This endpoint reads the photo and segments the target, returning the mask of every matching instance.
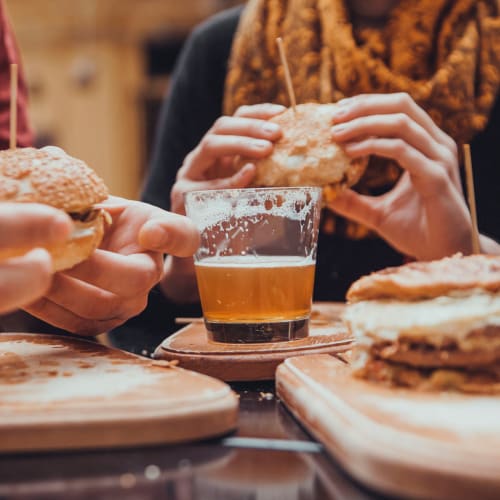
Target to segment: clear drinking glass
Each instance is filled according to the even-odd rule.
[[[197,226],[201,234],[201,244],[195,256],[196,274],[205,323],[210,339],[217,342],[244,343],[287,341],[305,337],[308,333],[313,290],[320,208],[321,188],[310,187],[266,188],[198,191],[185,194],[186,213]]]

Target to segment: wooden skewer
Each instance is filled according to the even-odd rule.
[[[296,100],[291,78],[290,72],[285,52],[282,39],[280,36],[276,40],[278,47],[280,57],[284,70],[285,79],[287,90],[289,97],[294,113],[296,112]]]
[[[14,63],[10,65],[10,149],[15,149],[17,145],[17,104],[18,82],[18,65]]]
[[[480,254],[480,249],[479,234],[477,220],[477,216],[475,196],[473,175],[471,155],[470,145],[465,143],[463,147],[464,151],[465,166],[467,195],[469,204],[472,226],[472,246],[474,254]]]

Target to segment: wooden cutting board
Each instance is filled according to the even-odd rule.
[[[48,335],[4,333],[0,335],[0,452],[90,448],[170,443],[224,434],[236,427],[238,399],[227,385],[217,380],[161,362],[149,360],[86,340]]]
[[[277,370],[276,381],[279,397],[308,430],[326,446],[329,451],[352,476],[372,488],[388,494],[427,499],[441,499],[500,498],[500,397],[473,396],[454,393],[418,393],[403,389],[394,389],[378,386],[352,377],[349,365],[336,357],[327,355],[314,355],[287,359]]]
[[[182,367],[193,370],[227,381],[253,381],[274,379],[276,367],[288,357],[306,354],[334,353],[343,352],[352,347],[353,339],[340,319],[345,304],[335,303],[319,303],[314,305],[311,317],[310,335],[306,338],[295,341],[253,344],[228,344],[208,341],[205,327],[201,320],[196,321],[164,340],[154,353],[154,359],[177,360]]]

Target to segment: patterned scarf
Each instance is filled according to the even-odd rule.
[[[407,92],[425,109],[439,126],[459,143],[468,142],[486,126],[500,84],[500,9],[497,0],[402,0],[395,6],[383,28],[357,28],[352,25],[345,0],[250,0],[242,16],[234,41],[226,80],[224,112],[231,115],[241,104],[272,102],[289,105],[276,43],[277,36],[283,37],[297,102],[335,102],[344,97],[364,93]],[[372,156],[366,173],[356,187],[357,191],[367,194],[380,194],[395,184],[401,173],[397,163]],[[325,221],[327,232],[340,232],[352,238],[361,238],[368,234],[365,228],[332,216]]]

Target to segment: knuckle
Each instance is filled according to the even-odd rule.
[[[410,95],[406,92],[400,92],[396,94],[396,96],[397,100],[400,105],[406,108],[412,105],[413,101],[413,100]]]
[[[217,118],[215,122],[214,121],[213,131],[218,130],[226,128],[230,123],[231,119],[230,117],[224,115]]]
[[[406,143],[401,139],[394,139],[392,148],[395,155],[399,158],[403,156],[405,154],[406,150]]]
[[[246,115],[249,111],[250,110],[250,106],[246,105],[242,105],[238,107],[234,114],[236,116],[242,116]]]
[[[405,132],[408,131],[410,125],[408,116],[404,113],[398,113],[395,115],[394,122],[395,126],[400,130]]]

